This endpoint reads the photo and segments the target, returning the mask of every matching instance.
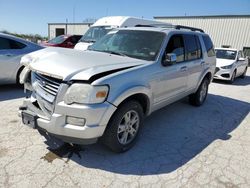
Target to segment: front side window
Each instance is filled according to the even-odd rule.
[[[240,52],[239,50],[238,54],[238,58],[244,58],[244,55],[241,50]]]
[[[201,58],[201,48],[198,37],[194,35],[184,35],[184,39],[186,50],[186,59],[187,61],[192,60],[198,59]]]
[[[82,36],[72,36],[71,39],[70,39],[73,44],[76,44],[79,40],[81,37]]]
[[[182,35],[173,35],[169,40],[169,41],[167,45],[165,53],[168,54],[168,53],[172,53],[176,54],[177,60],[176,59],[177,64],[179,62],[183,62],[185,60],[184,45],[183,39]]]
[[[165,34],[161,32],[147,31],[122,30],[118,31],[112,31],[108,34],[99,40],[90,47],[89,50],[91,50],[122,55],[144,60],[153,61],[155,60],[161,48],[162,43],[165,37]]]
[[[216,49],[215,51],[216,53],[216,58],[225,59],[231,60],[235,60],[236,59],[237,51],[231,50]]]

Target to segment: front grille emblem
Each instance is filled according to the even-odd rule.
[[[43,87],[46,86],[46,82],[44,81],[42,81],[41,84]]]

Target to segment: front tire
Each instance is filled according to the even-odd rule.
[[[247,67],[246,67],[243,73],[240,77],[240,78],[244,79],[246,75],[247,69]]]
[[[137,139],[139,130],[143,123],[143,116],[144,116],[142,107],[141,106],[137,101],[130,101],[125,103],[118,107],[117,111],[114,113],[108,124],[104,134],[101,140],[103,144],[110,148],[113,151],[119,153],[124,152],[130,149],[135,143]]]
[[[189,101],[191,105],[196,106],[201,106],[204,102],[207,96],[208,90],[209,80],[206,78],[204,78],[199,87],[197,91],[196,92],[196,93],[190,95],[189,97]]]
[[[230,85],[231,84],[235,81],[236,75],[236,71],[235,69],[232,75],[230,80],[229,81]]]

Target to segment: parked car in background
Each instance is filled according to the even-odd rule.
[[[236,77],[239,77],[244,78],[246,74],[248,65],[247,59],[245,58],[243,52],[240,50],[229,48],[215,48],[217,61],[216,65],[216,69],[214,77],[214,79],[226,80],[230,83],[233,83]]]
[[[74,47],[82,36],[83,35],[62,35],[58,36],[52,39],[47,42],[42,43],[43,46],[58,47],[70,48],[74,48]]]
[[[21,57],[26,54],[44,48],[41,46],[36,44],[22,39],[11,35],[0,33],[0,84],[8,84],[19,83],[19,75],[21,71],[23,68],[20,64]]]
[[[66,142],[78,144],[88,144],[96,142],[98,138],[111,149],[116,152],[123,152],[131,148],[135,142],[139,131],[142,126],[144,117],[159,109],[184,97],[189,96],[190,105],[198,106],[202,105],[206,98],[209,85],[213,77],[216,61],[213,44],[209,36],[200,29],[178,26],[170,28],[148,27],[124,28],[111,31],[95,43],[86,51],[73,50],[56,48],[49,48],[29,54],[22,58],[22,62],[25,66],[20,77],[26,89],[30,90],[31,96],[25,99],[19,113],[22,117],[23,123],[29,126],[53,135]],[[36,58],[36,62],[31,61]]]
[[[105,35],[110,31],[115,28],[128,27],[132,27],[142,25],[140,26],[147,25],[169,25],[169,24],[153,20],[148,20],[140,18],[131,17],[125,16],[111,16],[109,17],[105,17],[101,18],[94,23],[82,37],[79,41],[74,48],[74,49],[83,50],[87,50],[87,48],[98,40]]]

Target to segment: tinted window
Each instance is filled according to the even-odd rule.
[[[11,49],[10,45],[9,40],[4,38],[0,38],[0,48],[1,50],[6,49]]]
[[[70,39],[73,44],[76,44],[79,40],[81,37],[82,36],[72,36]]]
[[[186,50],[186,60],[192,60],[201,58],[201,48],[199,43],[199,39],[194,35],[184,35],[184,38]]]
[[[239,58],[244,58],[244,53],[243,55],[242,51],[239,51],[238,59]]]
[[[199,38],[198,36],[195,36],[198,49],[198,58],[202,58],[202,50]]]
[[[209,36],[202,36],[206,49],[208,56],[208,57],[215,56],[215,52],[213,46],[213,44]]]
[[[9,39],[4,38],[0,38],[0,49],[21,49],[25,47],[26,47],[26,45],[22,43]]]
[[[9,40],[10,42],[11,49],[21,49],[25,47],[26,47],[26,45],[22,43],[12,40]]]
[[[176,62],[180,62],[184,61],[184,44],[182,35],[173,35],[169,40],[168,44],[166,48],[166,53],[165,51],[166,55],[168,53],[172,53],[176,54],[177,60]]]
[[[223,59],[227,59],[232,60],[236,59],[237,51],[231,50],[218,49],[214,50],[216,51],[216,58]]]

